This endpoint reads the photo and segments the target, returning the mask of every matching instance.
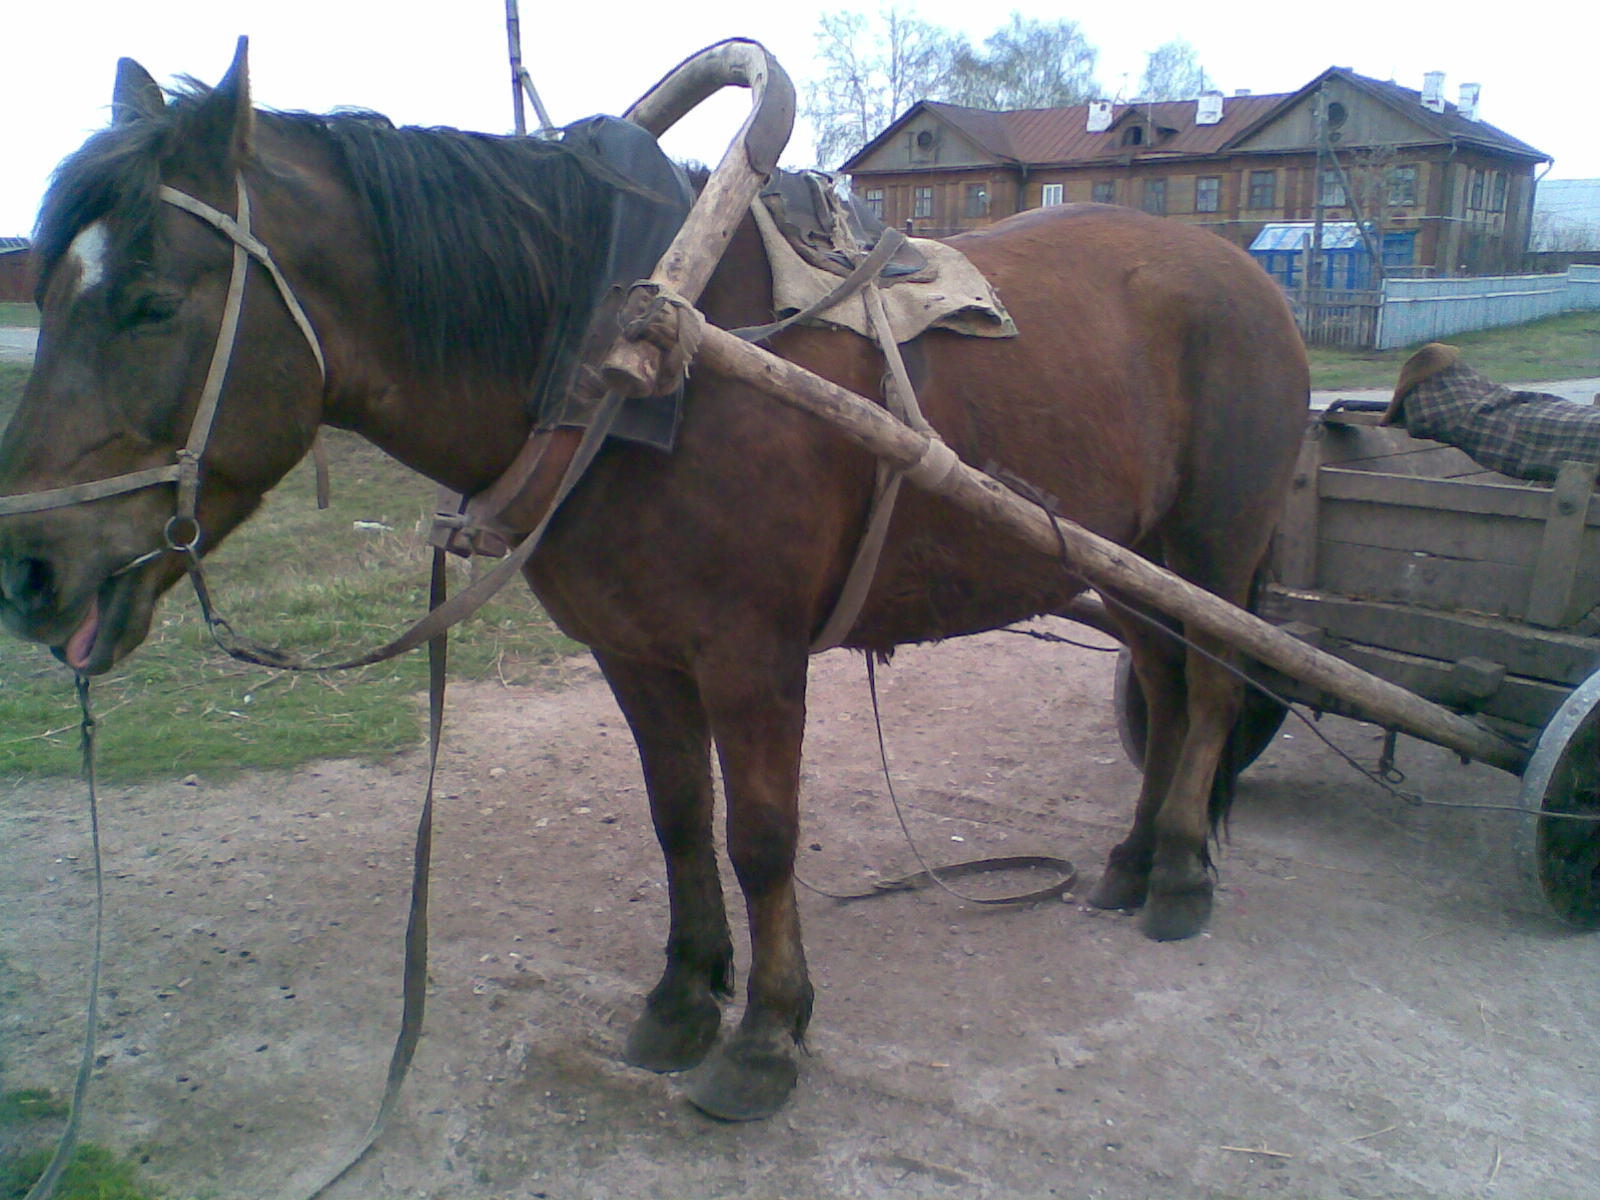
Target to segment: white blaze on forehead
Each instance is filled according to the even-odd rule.
[[[68,248],[68,259],[77,267],[77,278],[74,291],[86,291],[103,281],[106,274],[109,249],[109,235],[104,222],[96,222],[80,232]]]

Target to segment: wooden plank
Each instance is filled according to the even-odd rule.
[[[1346,661],[1434,702],[1534,728],[1542,728],[1567,698],[1570,690],[1547,682],[1508,676],[1489,698],[1480,699],[1462,694],[1454,664],[1365,646],[1347,645],[1335,647],[1333,652]]]
[[[1448,510],[1325,499],[1319,515],[1318,532],[1322,540],[1473,561],[1493,562],[1519,567],[1531,573],[1538,557],[1544,523],[1484,514],[1464,514]]]
[[[1319,493],[1326,498],[1368,501],[1414,507],[1543,520],[1549,509],[1550,490],[1472,481],[1411,478],[1350,469],[1325,467],[1320,473]],[[1591,523],[1600,524],[1600,511],[1589,515]]]
[[[1322,425],[1325,431],[1323,463],[1357,469],[1375,469],[1394,474],[1427,477],[1447,477],[1483,470],[1467,454],[1455,447],[1438,442],[1413,437],[1400,429],[1327,421]]]
[[[1600,667],[1600,639],[1583,637],[1467,613],[1435,611],[1391,603],[1357,600],[1324,592],[1293,592],[1269,585],[1259,597],[1258,612],[1276,624],[1298,623],[1319,626],[1332,638],[1349,640],[1381,648],[1432,657],[1474,657],[1504,663],[1511,674],[1573,688]]]
[[[1593,462],[1566,461],[1562,463],[1549,503],[1549,514],[1545,523],[1527,605],[1527,618],[1530,623],[1552,628],[1559,627],[1581,616],[1587,608],[1573,611],[1582,598],[1578,583],[1581,566],[1585,560],[1594,561],[1593,543],[1586,544],[1585,533],[1592,500],[1597,464]]]
[[[1530,575],[1529,569],[1493,563],[1479,563],[1391,549],[1322,541],[1318,545],[1318,588],[1356,598],[1397,602],[1444,610],[1476,612],[1519,619],[1524,616]]]
[[[1318,429],[1311,425],[1302,441],[1291,486],[1274,540],[1272,552],[1274,577],[1289,587],[1309,588],[1316,586],[1316,557],[1319,509],[1318,478],[1323,440]]]

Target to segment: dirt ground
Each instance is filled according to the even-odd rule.
[[[335,1197],[535,1198],[665,1197],[1579,1197],[1600,1195],[1599,939],[1565,931],[1515,904],[1510,817],[1406,806],[1359,779],[1294,721],[1242,783],[1211,932],[1185,944],[1150,944],[1127,916],[1095,913],[1071,900],[989,911],[931,891],[848,905],[802,894],[817,1008],[797,1096],[775,1120],[741,1127],[706,1120],[679,1098],[674,1081],[618,1064],[627,1024],[658,970],[666,923],[661,872],[628,733],[594,669],[580,663],[550,687],[454,689],[439,813],[429,1025],[395,1125]],[[383,764],[325,763],[282,775],[113,789],[104,802],[110,916],[103,1028],[86,1136],[148,1155],[147,1176],[172,1197],[295,1196],[370,1120],[393,1035],[410,838],[424,766],[420,751]],[[1136,777],[1121,753],[1109,701],[1111,657],[999,633],[902,653],[880,678],[894,773],[917,840],[938,861],[996,853],[1059,853],[1081,865],[1086,885],[1127,821]],[[4,1087],[70,1084],[85,984],[91,891],[80,786],[28,783],[5,799],[0,897],[0,1059]],[[880,778],[861,659],[835,651],[813,664],[801,872],[814,885],[847,889],[914,869]],[[1409,785],[1448,800],[1509,801],[1517,781],[1412,742],[1402,745]],[[1328,719],[1325,731],[1370,764],[1378,751],[1373,730]]]

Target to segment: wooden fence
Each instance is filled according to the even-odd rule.
[[[1374,343],[1383,295],[1375,290],[1323,289],[1301,289],[1289,294],[1297,323],[1306,342],[1311,345],[1369,349]]]
[[[1600,309],[1600,266],[1574,265],[1562,274],[1431,279],[1387,278],[1379,290],[1296,289],[1288,294],[1304,339],[1311,345],[1387,349],[1413,345],[1458,333],[1523,323],[1565,311]]]

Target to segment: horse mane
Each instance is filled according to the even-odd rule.
[[[257,110],[261,130],[325,145],[343,167],[382,259],[381,271],[401,323],[412,368],[428,379],[486,376],[523,381],[531,391],[548,350],[582,336],[600,287],[616,186],[626,186],[579,148],[545,139],[487,135],[443,128],[398,127],[373,112],[341,112],[322,115]],[[101,130],[59,167],[49,187],[36,232],[41,285],[83,227],[113,214],[120,260],[135,264],[148,258],[157,211],[161,164],[191,141],[194,116],[209,90],[189,80],[160,114]]]

